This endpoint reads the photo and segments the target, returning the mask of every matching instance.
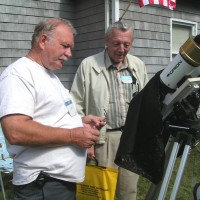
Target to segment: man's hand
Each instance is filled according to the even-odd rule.
[[[82,148],[89,148],[96,143],[99,139],[99,130],[92,128],[88,126],[84,127],[71,129],[70,136],[71,140],[70,143],[75,144],[73,145],[78,146]]]
[[[89,148],[87,153],[87,157],[90,159],[93,159],[95,157],[94,146],[93,144],[92,147]]]
[[[84,126],[85,127],[89,127],[100,130],[102,126],[103,127],[106,123],[106,121],[105,117],[100,117],[92,115],[88,115],[82,118],[82,119]]]

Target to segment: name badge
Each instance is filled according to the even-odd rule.
[[[77,113],[74,105],[71,99],[70,98],[66,99],[65,104],[65,105],[67,108],[69,112],[70,116],[72,116],[72,117],[76,115]]]
[[[132,83],[132,77],[130,76],[120,76],[122,83]]]

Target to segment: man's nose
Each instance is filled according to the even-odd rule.
[[[72,57],[72,51],[69,47],[67,50],[66,48],[65,55],[65,56],[70,57]]]
[[[119,46],[119,50],[122,52],[124,52],[125,47],[123,46],[125,45],[121,44]]]

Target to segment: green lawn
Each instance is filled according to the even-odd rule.
[[[184,173],[181,184],[176,200],[192,200],[193,198],[192,192],[193,188],[194,185],[198,182],[200,182],[200,153],[196,150],[192,150],[190,153]],[[148,180],[142,177],[139,178],[138,189],[138,193],[137,200],[144,200],[148,190],[151,184]],[[11,176],[9,175],[5,175],[3,176],[6,189],[7,199],[8,200],[12,200],[11,183]],[[172,179],[169,186],[169,190],[167,193],[166,200],[169,200],[170,194],[174,184],[173,180],[175,179],[178,168],[180,162],[180,158],[178,158],[176,162],[174,171],[172,175]],[[0,195],[0,200],[2,199],[1,194]]]
[[[194,149],[190,152],[188,159],[186,167],[183,175],[182,178],[181,184],[179,188],[178,194],[176,200],[192,200],[193,198],[192,189],[193,191],[193,186],[198,182],[200,182],[200,152]],[[138,189],[138,193],[137,200],[144,200],[147,193],[151,184],[151,182],[146,179],[142,177],[139,178]],[[174,185],[174,181],[177,174],[178,169],[181,158],[177,158],[173,173],[172,172],[172,177],[169,185],[168,190],[166,197],[166,200],[169,200],[172,189]],[[198,143],[198,147],[200,146]]]

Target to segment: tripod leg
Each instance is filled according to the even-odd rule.
[[[167,157],[166,164],[168,166],[165,166],[166,170],[165,169],[165,174],[164,178],[161,183],[157,184],[159,185],[152,184],[146,196],[145,200],[148,200],[157,199],[158,193],[159,195],[159,200],[164,199],[171,176],[174,166],[175,162],[178,152],[180,145],[178,142],[175,142],[172,144],[173,146],[171,151],[168,149],[172,147],[168,147],[167,152],[166,159]],[[171,152],[171,156],[170,154]],[[169,162],[168,160],[169,158]],[[160,194],[159,192],[160,190]]]
[[[158,198],[158,200],[164,200],[165,198],[169,183],[169,182],[171,178],[172,173],[174,166],[177,156],[180,145],[178,142],[174,142],[173,148],[171,154],[168,164],[165,174],[162,184]]]
[[[176,178],[173,188],[170,198],[170,200],[175,200],[176,198],[177,193],[179,188],[182,177],[186,164],[190,149],[191,149],[190,145],[185,145],[184,151],[182,156],[181,163],[180,163]]]

